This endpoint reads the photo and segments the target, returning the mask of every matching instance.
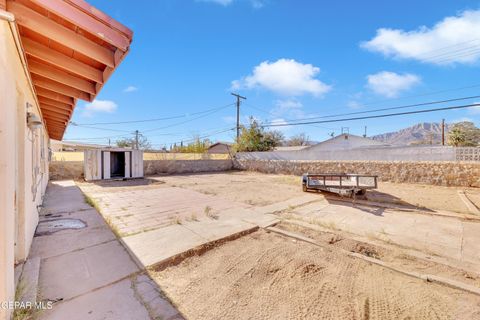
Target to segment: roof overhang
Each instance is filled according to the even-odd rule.
[[[20,35],[23,49],[33,85],[49,135],[53,139],[61,140],[73,113],[77,100],[93,101],[96,96],[115,69],[127,54],[132,40],[133,32],[129,29],[82,0],[6,0],[6,11],[14,14]]]

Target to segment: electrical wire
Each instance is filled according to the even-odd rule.
[[[338,119],[328,120],[312,121],[308,122],[288,123],[266,124],[262,124],[261,127],[278,127],[289,126],[304,125],[322,123],[327,123],[360,120],[378,118],[383,118],[387,117],[405,115],[423,113],[449,110],[462,109],[480,106],[480,103],[475,103],[473,104],[457,106],[453,106],[440,108],[428,109],[412,111],[403,112],[369,116],[357,117]]]
[[[231,104],[227,105],[222,107],[223,108],[216,109],[210,112],[211,113],[204,114],[198,117],[193,118],[191,119],[165,126],[151,129],[145,130],[143,130],[144,133],[149,132],[156,131],[164,129],[173,127],[184,124],[190,122],[206,117],[224,109],[230,106],[234,105],[235,104]]]
[[[236,129],[236,127],[234,128],[222,129],[222,130],[214,132],[210,134],[196,137],[194,138],[183,140],[176,141],[174,142],[160,143],[152,144],[155,145],[170,145],[183,143],[194,142],[200,139],[205,139],[212,136],[222,133],[229,132],[227,131],[232,131]]]
[[[235,104],[236,103],[230,103],[230,104],[219,107],[217,107],[193,113],[186,113],[182,115],[178,115],[174,116],[158,118],[152,118],[137,120],[126,121],[114,122],[103,122],[79,124],[74,124],[80,126],[90,125],[114,125],[121,124],[136,123],[151,122],[167,120],[182,118],[200,114],[209,113],[209,112],[219,110]]]
[[[413,104],[384,108],[369,110],[353,112],[322,116],[305,118],[301,119],[290,119],[284,121],[297,121],[310,120],[317,119],[332,118],[343,116],[372,113],[383,111],[403,109],[429,105],[445,103],[457,101],[476,99],[480,98],[480,95],[475,95],[477,96],[462,97],[443,100],[439,100],[428,102]]]

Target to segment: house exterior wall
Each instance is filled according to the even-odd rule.
[[[331,139],[321,142],[304,150],[315,151],[320,151],[347,150],[364,147],[378,147],[386,144],[381,142],[358,136],[347,134],[342,134]]]
[[[38,221],[38,206],[42,204],[44,194],[48,181],[48,134],[43,126],[32,131],[27,126],[26,122],[28,102],[28,111],[35,114],[41,119],[41,113],[36,101],[28,76],[23,65],[23,57],[20,53],[17,39],[17,31],[13,24],[8,21],[9,16],[0,10],[0,115],[0,145],[3,149],[0,153],[0,288],[0,301],[13,301],[15,288],[13,271],[15,262],[23,261],[27,257]],[[0,319],[9,317],[12,311],[0,308]]]

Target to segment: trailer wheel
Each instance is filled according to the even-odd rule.
[[[366,189],[361,189],[355,194],[360,195],[365,195],[366,193]]]

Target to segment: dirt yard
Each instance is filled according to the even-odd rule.
[[[259,231],[218,247],[200,256],[190,258],[175,267],[152,273],[159,286],[174,303],[187,319],[356,319],[480,319],[480,297],[457,290],[405,276],[358,259],[349,257],[335,250],[329,250],[264,231]]]
[[[256,206],[263,206],[293,198],[302,195],[301,186],[301,178],[297,176],[285,175],[262,174],[251,172],[229,172],[225,173],[182,175],[156,177],[153,179],[165,182],[169,185],[190,189],[207,194],[220,196],[231,201],[244,203]],[[368,193],[367,197],[369,200],[428,210],[435,210],[450,211],[460,213],[470,213],[458,194],[458,190],[466,190],[467,197],[480,209],[480,189],[447,187],[411,184],[399,184],[384,182],[380,182],[377,190]],[[323,194],[319,194],[320,199]]]
[[[436,276],[480,289],[480,241],[480,220],[469,214],[457,191],[462,190],[473,203],[480,204],[480,190],[417,185],[381,183],[378,190],[368,192],[366,198],[378,205],[371,205],[366,201],[350,202],[329,194],[302,191],[300,177],[246,172],[223,172],[217,173],[159,176],[136,180],[87,183],[77,183],[84,193],[86,201],[97,209],[126,246],[133,257],[149,270],[160,292],[168,297],[187,319],[468,319],[480,319],[480,296],[447,286],[421,280],[346,254],[351,252],[379,260],[405,272]],[[267,231],[273,220],[278,229],[299,234],[316,241],[316,245]]]
[[[166,182],[168,185],[191,189],[209,195],[217,195],[234,202],[242,202],[250,205],[259,206],[267,205],[293,198],[302,195],[301,184],[301,178],[287,175],[273,175],[244,172],[237,172],[234,171],[226,173],[194,174],[195,175],[179,175],[156,177],[154,179]]]

